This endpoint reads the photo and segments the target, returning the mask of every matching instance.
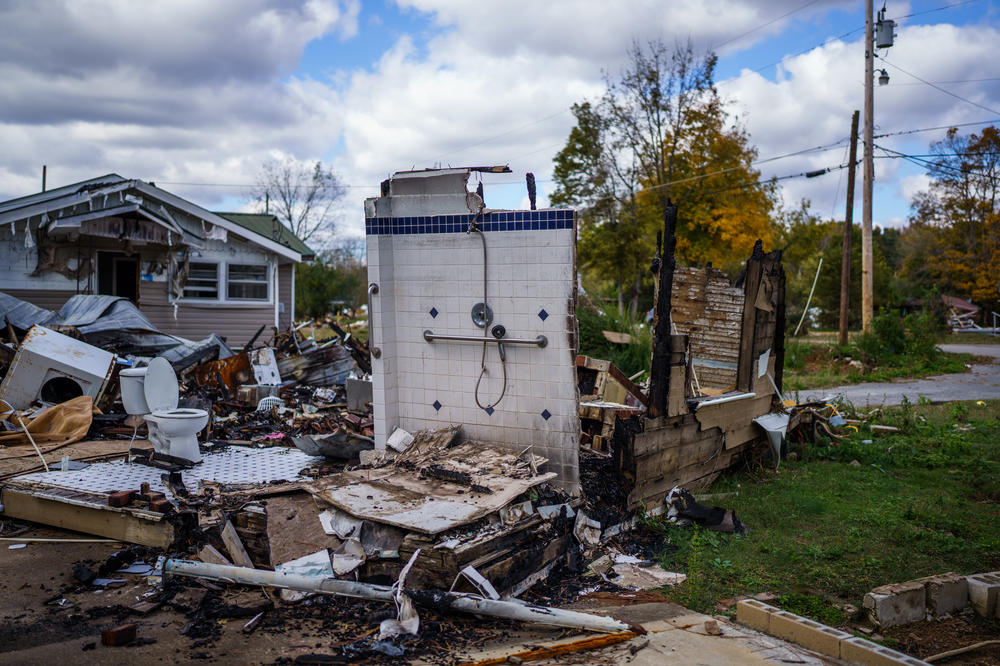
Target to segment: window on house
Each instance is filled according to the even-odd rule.
[[[219,292],[218,263],[190,262],[189,267],[189,275],[183,291],[184,298],[209,300],[219,300]]]
[[[268,300],[268,271],[266,265],[252,265],[230,264],[228,268],[227,290],[228,298],[234,300]]]

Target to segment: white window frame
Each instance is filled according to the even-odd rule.
[[[171,300],[172,303],[195,305],[233,305],[262,307],[274,305],[276,288],[275,282],[276,266],[273,260],[267,259],[260,261],[230,261],[220,258],[200,257],[190,263],[215,264],[217,268],[218,290],[218,297],[214,299],[202,299],[182,296]],[[230,265],[257,266],[263,266],[266,270],[266,282],[254,282],[258,284],[265,284],[267,288],[267,299],[232,299],[228,298],[229,270]]]
[[[272,267],[271,262],[267,261],[263,263],[255,263],[237,262],[225,262],[225,285],[224,300],[228,303],[238,303],[271,304],[273,301],[272,274]],[[233,299],[229,297],[230,269],[232,265],[259,267],[264,267],[265,280],[263,282],[248,280],[243,280],[236,282],[239,284],[262,284],[266,286],[267,297],[263,299]]]
[[[216,268],[216,293],[217,295],[215,299],[203,298],[196,298],[188,296],[184,296],[183,292],[189,288],[186,284],[178,301],[192,303],[217,303],[222,299],[224,286],[222,264],[223,262],[216,260],[206,260],[200,259],[197,261],[192,261],[191,264],[214,264]],[[188,280],[191,279],[189,274]]]

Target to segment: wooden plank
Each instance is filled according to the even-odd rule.
[[[221,532],[222,541],[225,545],[234,564],[241,567],[255,568],[251,559],[231,522],[226,520]]]
[[[763,436],[761,428],[752,422],[742,427],[726,432],[725,445],[726,449],[732,449],[740,447],[747,443],[760,438]]]
[[[232,565],[232,562],[213,546],[210,544],[206,544],[198,553],[198,557],[202,562],[225,565]]]
[[[682,365],[675,365],[670,367],[670,378],[668,400],[667,415],[672,417],[686,414],[689,410],[685,399],[686,379],[686,366]]]
[[[757,417],[769,412],[773,396],[769,394],[740,400],[703,406],[698,408],[695,413],[695,417],[704,431],[718,426],[727,431],[743,427]]]
[[[25,489],[8,487],[0,491],[3,507],[3,516],[115,539],[125,542],[168,549],[174,539],[174,527],[159,514],[123,507],[111,507],[96,501],[72,500]]]

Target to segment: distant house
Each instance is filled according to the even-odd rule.
[[[230,344],[243,345],[262,324],[287,328],[294,318],[294,267],[297,262],[314,258],[312,250],[270,214],[214,213],[147,182],[108,175],[0,203],[0,291],[50,310],[57,310],[73,294],[109,294],[131,298],[162,332],[197,340],[213,332],[228,338]]]

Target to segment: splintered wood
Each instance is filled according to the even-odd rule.
[[[554,473],[537,474],[534,470],[547,459],[528,453],[530,460],[507,448],[471,441],[448,449],[454,431],[448,436],[418,437],[406,452],[384,467],[366,470],[354,470],[325,477],[307,488],[316,496],[353,516],[427,534],[436,534],[480,519],[503,508],[528,489],[556,477]]]
[[[778,251],[765,255],[759,241],[748,261],[741,286],[731,285],[723,272],[713,269],[675,268],[671,282],[673,293],[661,300],[670,305],[669,315],[676,330],[668,341],[657,331],[660,352],[669,347],[669,362],[654,367],[650,386],[667,386],[667,399],[659,418],[641,418],[627,426],[621,421],[616,422],[614,448],[620,474],[632,484],[628,502],[630,508],[659,501],[677,484],[692,489],[706,486],[764,436],[752,420],[781,407],[773,385],[780,387],[784,352],[784,275]]]
[[[712,268],[701,269],[686,267],[677,267],[674,273],[671,318],[676,333],[689,335],[694,369],[701,387],[727,389],[735,387],[744,297],[743,289],[731,285],[728,276],[720,270]]]

